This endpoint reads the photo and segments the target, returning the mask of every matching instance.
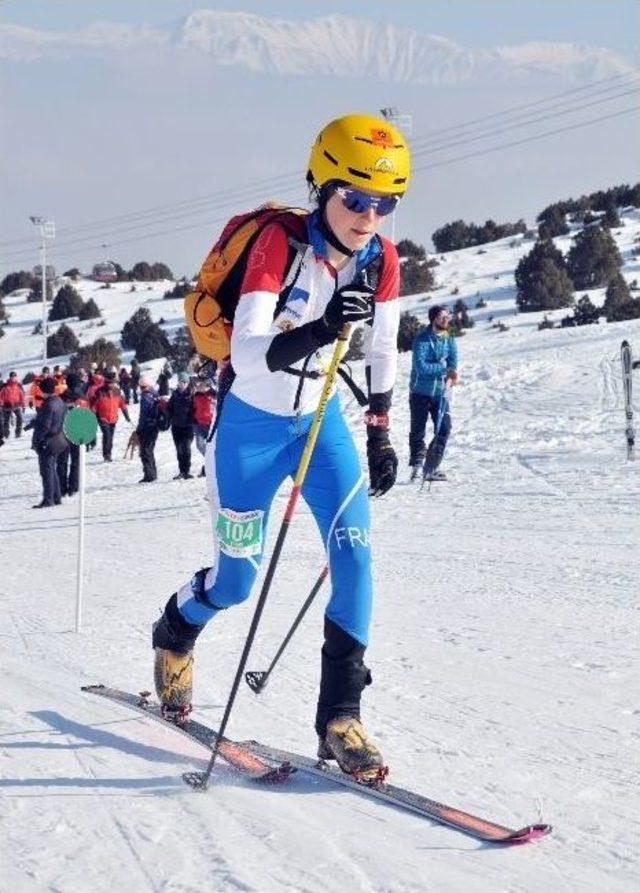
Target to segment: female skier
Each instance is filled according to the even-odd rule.
[[[230,359],[235,377],[221,407],[218,424],[207,452],[207,478],[215,533],[212,566],[200,570],[170,598],[153,631],[156,689],[166,711],[179,715],[191,709],[193,653],[196,637],[216,614],[249,598],[263,554],[266,524],[273,499],[284,480],[295,475],[319,399],[336,337],[345,324],[364,323],[369,409],[365,416],[371,496],[386,493],[396,481],[397,459],[389,438],[389,413],[397,363],[399,267],[395,245],[376,233],[386,216],[394,211],[409,182],[410,156],[403,136],[385,121],[366,115],[349,115],[332,121],[321,131],[312,147],[307,176],[314,209],[303,221],[304,236],[294,283],[287,281],[291,239],[280,222],[267,223],[250,250],[232,330]],[[372,679],[363,659],[368,640],[372,600],[370,525],[367,489],[354,443],[335,392],[329,401],[302,490],[326,548],[331,578],[331,593],[325,615],[319,696],[315,723],[321,757],[335,759],[344,771],[366,778],[376,776],[384,760],[360,721],[361,692]]]

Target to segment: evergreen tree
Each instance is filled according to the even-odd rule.
[[[72,285],[66,284],[60,288],[55,297],[49,313],[49,321],[55,321],[77,316],[83,304],[82,298],[76,289]]]
[[[8,316],[2,299],[2,295],[0,292],[0,324],[8,322]]]
[[[412,350],[414,341],[417,335],[427,327],[419,319],[408,311],[401,313],[398,333],[397,344],[398,351],[405,352]]]
[[[463,329],[474,327],[474,322],[469,316],[467,307],[465,303],[462,299],[458,299],[455,303],[453,309],[451,322],[449,328],[452,335],[460,335]]]
[[[112,342],[104,338],[99,338],[90,345],[86,345],[78,349],[76,355],[70,358],[70,364],[77,368],[83,367],[88,370],[93,363],[102,368],[110,366],[119,367],[121,363],[121,358],[117,346]]]
[[[540,239],[550,239],[557,236],[566,234],[570,231],[565,218],[565,212],[560,205],[553,205],[544,210],[538,218],[539,223],[538,234]]]
[[[423,261],[417,261],[412,257],[408,257],[400,263],[400,295],[416,294],[424,292],[433,288],[435,283],[435,279],[431,268]]]
[[[162,279],[174,280],[175,277],[170,269],[166,264],[160,262],[156,262],[151,265],[151,275],[153,280],[164,280]]]
[[[188,327],[184,326],[177,330],[169,351],[167,354],[173,373],[187,369],[191,360],[196,353],[195,346]]]
[[[56,332],[47,337],[47,356],[54,357],[70,354],[77,350],[79,346],[79,341],[72,329],[63,322]]]
[[[168,356],[171,350],[171,346],[167,336],[160,326],[156,323],[152,323],[145,330],[136,347],[136,352],[135,357],[138,362],[145,362],[162,357]]]
[[[0,295],[7,295],[18,289],[32,288],[36,285],[37,281],[33,275],[27,271],[16,271],[6,275],[0,283]]]
[[[622,260],[615,243],[609,232],[599,227],[592,227],[581,230],[577,235],[567,257],[567,271],[576,289],[590,289],[604,286],[611,280],[622,264]]]
[[[183,298],[193,290],[189,282],[185,280],[177,281],[173,288],[166,291],[163,297],[166,299],[179,298]]]
[[[150,264],[145,261],[142,261],[135,264],[129,273],[129,278],[141,281],[151,281],[153,277]]]
[[[610,205],[607,209],[601,221],[601,225],[603,228],[608,230],[621,227],[622,223],[615,205]]]
[[[571,316],[564,317],[561,321],[561,327],[567,327],[580,326],[592,324],[598,324],[600,315],[602,311],[593,304],[588,295],[584,294],[578,301]]]
[[[124,325],[121,334],[121,343],[123,348],[137,350],[139,344],[145,334],[147,328],[153,324],[149,310],[145,307],[140,307]]]
[[[549,310],[569,306],[572,300],[572,284],[566,272],[562,254],[550,240],[539,240],[530,253],[522,257],[515,271],[515,280],[517,287],[516,303],[519,310],[526,311]]]
[[[613,322],[636,318],[636,312],[635,305],[640,303],[632,298],[628,285],[622,274],[618,271],[612,278],[607,286],[603,308],[607,322]]]
[[[574,309],[574,319],[577,326],[587,325],[597,323],[602,311],[597,307],[593,303],[586,293],[578,300]]]
[[[78,314],[79,320],[87,320],[101,317],[101,311],[93,298],[89,298],[86,302],[83,302]]]
[[[399,258],[413,258],[418,261],[422,261],[426,260],[426,252],[424,247],[413,242],[412,240],[406,238],[399,241],[396,247]]]
[[[42,302],[42,281],[39,279],[35,279],[32,288],[27,297],[27,303],[38,303]],[[53,288],[51,280],[47,278],[47,301],[48,303],[52,301],[53,293]]]

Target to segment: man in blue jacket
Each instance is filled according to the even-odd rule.
[[[413,347],[412,368],[410,382],[410,409],[411,421],[409,442],[410,452],[409,464],[413,467],[412,478],[416,477],[420,466],[424,465],[423,476],[429,480],[446,479],[444,473],[438,471],[451,429],[450,411],[446,395],[446,385],[458,383],[456,339],[449,334],[450,313],[444,306],[434,305],[429,310],[429,326],[416,337]],[[430,416],[434,426],[434,436],[425,452],[425,437],[426,423]]]

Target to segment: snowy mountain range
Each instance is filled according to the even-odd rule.
[[[633,65],[609,49],[574,43],[533,41],[517,45],[478,49],[466,47],[450,39],[384,23],[336,15],[303,20],[290,20],[239,12],[196,10],[168,28],[100,22],[75,31],[46,31],[0,24],[0,58],[24,62],[45,57],[63,58],[78,54],[102,56],[124,51],[157,49],[175,53],[186,52],[207,56],[215,66],[235,66],[256,72],[298,76],[373,77],[384,82],[420,85],[455,85],[483,81],[525,81],[537,78],[559,77],[568,81],[584,81],[635,72]]]

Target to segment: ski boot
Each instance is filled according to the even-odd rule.
[[[201,629],[186,623],[178,611],[175,593],[169,601],[160,619],[152,625],[152,644],[154,648],[154,679],[156,692],[165,718],[178,724],[185,721],[192,708],[193,674],[194,657],[193,652],[196,638]]]
[[[339,716],[330,720],[327,725],[325,738],[319,740],[318,756],[321,761],[335,759],[343,772],[352,776],[359,782],[369,785],[377,785],[382,783],[388,774],[388,768],[384,764],[382,755],[377,747],[367,734],[360,720],[350,716]]]
[[[442,481],[447,480],[446,474],[442,471],[438,470],[425,469],[423,472],[423,481],[427,482]]]

